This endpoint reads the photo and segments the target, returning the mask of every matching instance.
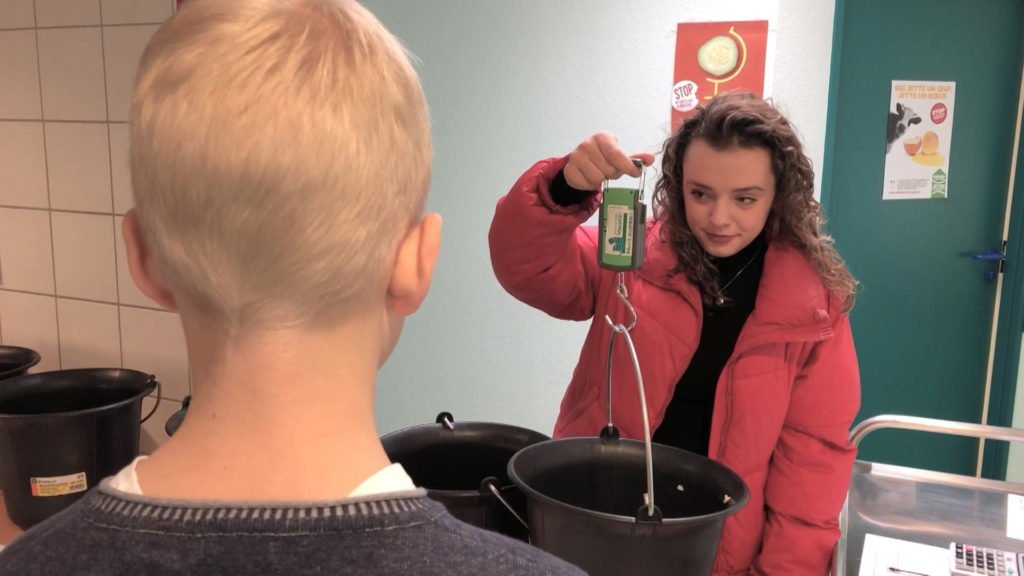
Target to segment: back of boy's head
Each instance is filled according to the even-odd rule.
[[[310,327],[339,321],[383,294],[398,241],[422,213],[430,177],[431,146],[427,108],[419,80],[402,45],[365,9],[351,0],[191,0],[154,35],[141,60],[131,114],[131,169],[135,206],[155,273],[177,298],[233,334],[250,330]]]

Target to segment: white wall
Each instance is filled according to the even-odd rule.
[[[834,2],[830,0],[708,1],[652,0],[636,4],[606,0],[520,0],[513,2],[470,0],[365,0],[365,4],[416,54],[432,112],[436,156],[430,208],[445,217],[444,244],[433,291],[423,309],[410,321],[400,346],[381,374],[378,396],[378,420],[381,432],[432,420],[440,410],[452,411],[457,419],[513,423],[550,434],[562,394],[570,378],[587,325],[554,320],[512,299],[493,279],[487,247],[487,233],[495,202],[524,170],[540,158],[568,153],[579,141],[596,130],[612,130],[628,150],[655,152],[668,134],[676,25],[685,21],[770,19],[768,89],[802,132],[815,166],[820,166],[823,149]]]
[[[835,7],[835,0],[780,0],[778,22],[773,28],[778,32],[774,73],[774,99],[801,134],[808,154],[814,166],[816,195],[820,198],[821,178],[826,131],[826,120],[832,49],[833,22]]]

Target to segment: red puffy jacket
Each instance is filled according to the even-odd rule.
[[[752,493],[746,508],[727,520],[715,565],[714,575],[765,574],[822,576],[828,573],[834,545],[839,537],[838,517],[846,496],[856,452],[847,435],[860,403],[859,371],[848,318],[842,311],[840,299],[828,292],[809,260],[797,249],[781,241],[769,244],[755,306],[720,377],[715,400],[709,455],[742,476]],[[606,357],[610,330],[603,317],[626,323],[629,314],[615,293],[615,273],[597,266],[595,228],[580,226],[597,210],[599,197],[572,208],[555,205],[548,193],[548,184],[567,162],[565,158],[541,161],[520,177],[511,192],[499,201],[489,236],[492,264],[500,284],[516,298],[559,319],[593,320],[563,402],[554,433],[556,437],[596,435],[606,423]],[[681,274],[670,274],[677,261],[670,245],[659,240],[657,222],[648,227],[644,267],[625,274],[625,283],[639,319],[632,335],[642,369],[652,431],[659,426],[676,387],[697,348],[703,315],[699,289]],[[613,420],[625,438],[643,438],[641,410],[626,346],[617,346],[613,367]]]

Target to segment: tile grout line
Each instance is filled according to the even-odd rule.
[[[104,24],[80,24],[62,25],[23,27],[0,28],[0,33],[33,30],[63,30],[74,29],[95,28],[102,25],[115,28],[160,25],[162,21],[146,21],[142,22],[135,22]],[[102,21],[102,8],[101,10],[101,23]]]
[[[101,0],[95,0],[97,6],[100,14],[100,23],[99,28],[101,44],[101,61],[103,73],[103,83],[105,110],[105,119],[104,123],[108,124],[108,156],[109,154],[109,122],[110,118],[109,97],[109,89],[107,77],[105,46],[105,37],[103,20],[102,15],[102,7]],[[111,210],[113,210],[113,204],[111,204]]]
[[[103,121],[95,120],[77,120],[55,119],[46,119],[45,123],[62,124],[62,123],[77,124],[123,124],[127,125],[128,121],[111,121],[107,120]],[[43,119],[37,118],[0,118],[0,123],[44,123]]]
[[[123,307],[130,309],[157,312],[171,313],[166,310],[160,308],[117,302],[111,302],[79,297],[45,293],[28,290],[5,287],[0,287],[0,292],[5,292],[50,298],[70,300],[80,302],[111,306]]]
[[[112,231],[114,235],[114,247],[115,253],[114,257],[115,279],[115,289],[116,299],[118,303],[116,306],[117,314],[118,339],[120,358],[120,367],[124,368],[124,350],[122,320],[122,306],[120,303],[121,297],[120,293],[119,266],[117,255],[117,232],[116,218],[112,218]]]
[[[33,0],[33,33],[35,38],[37,62],[37,75],[39,88],[41,124],[43,129],[44,163],[46,174],[47,198],[47,208],[51,248],[51,266],[53,277],[53,288],[54,292],[53,301],[57,340],[56,344],[57,354],[57,369],[63,368],[61,350],[60,325],[60,316],[56,293],[56,266],[53,218],[53,214],[51,210],[52,204],[46,131],[45,126],[46,115],[43,100],[42,71],[38,29],[37,2]]]
[[[55,320],[57,336],[57,343],[56,341],[58,369],[63,369],[61,349],[60,318],[56,287],[56,266],[53,227],[52,211],[49,218],[51,246],[51,254],[54,279],[54,289],[53,302],[55,314]]]
[[[109,93],[106,63],[105,30],[103,19],[103,10],[101,0],[96,0],[100,13],[101,55],[103,70],[104,95],[107,120],[106,127],[108,146],[108,168],[110,187],[111,212],[116,212],[114,207],[115,201],[113,189],[113,164],[110,125]],[[117,234],[116,217],[111,217],[111,224],[114,246],[114,276],[115,300],[120,304],[121,297],[120,293],[119,266],[117,255]],[[124,343],[122,323],[122,306],[116,305],[118,336],[119,366],[124,368]]]
[[[23,206],[0,204],[0,209],[38,211],[42,211],[67,214],[75,214],[93,216],[107,216],[116,217],[123,216],[126,214],[114,212],[108,213],[69,209],[58,209],[44,208],[32,206]]]

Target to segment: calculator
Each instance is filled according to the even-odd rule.
[[[972,545],[953,541],[950,545],[950,571],[953,576],[975,575],[998,576],[1021,576],[1024,572],[1024,554]]]

